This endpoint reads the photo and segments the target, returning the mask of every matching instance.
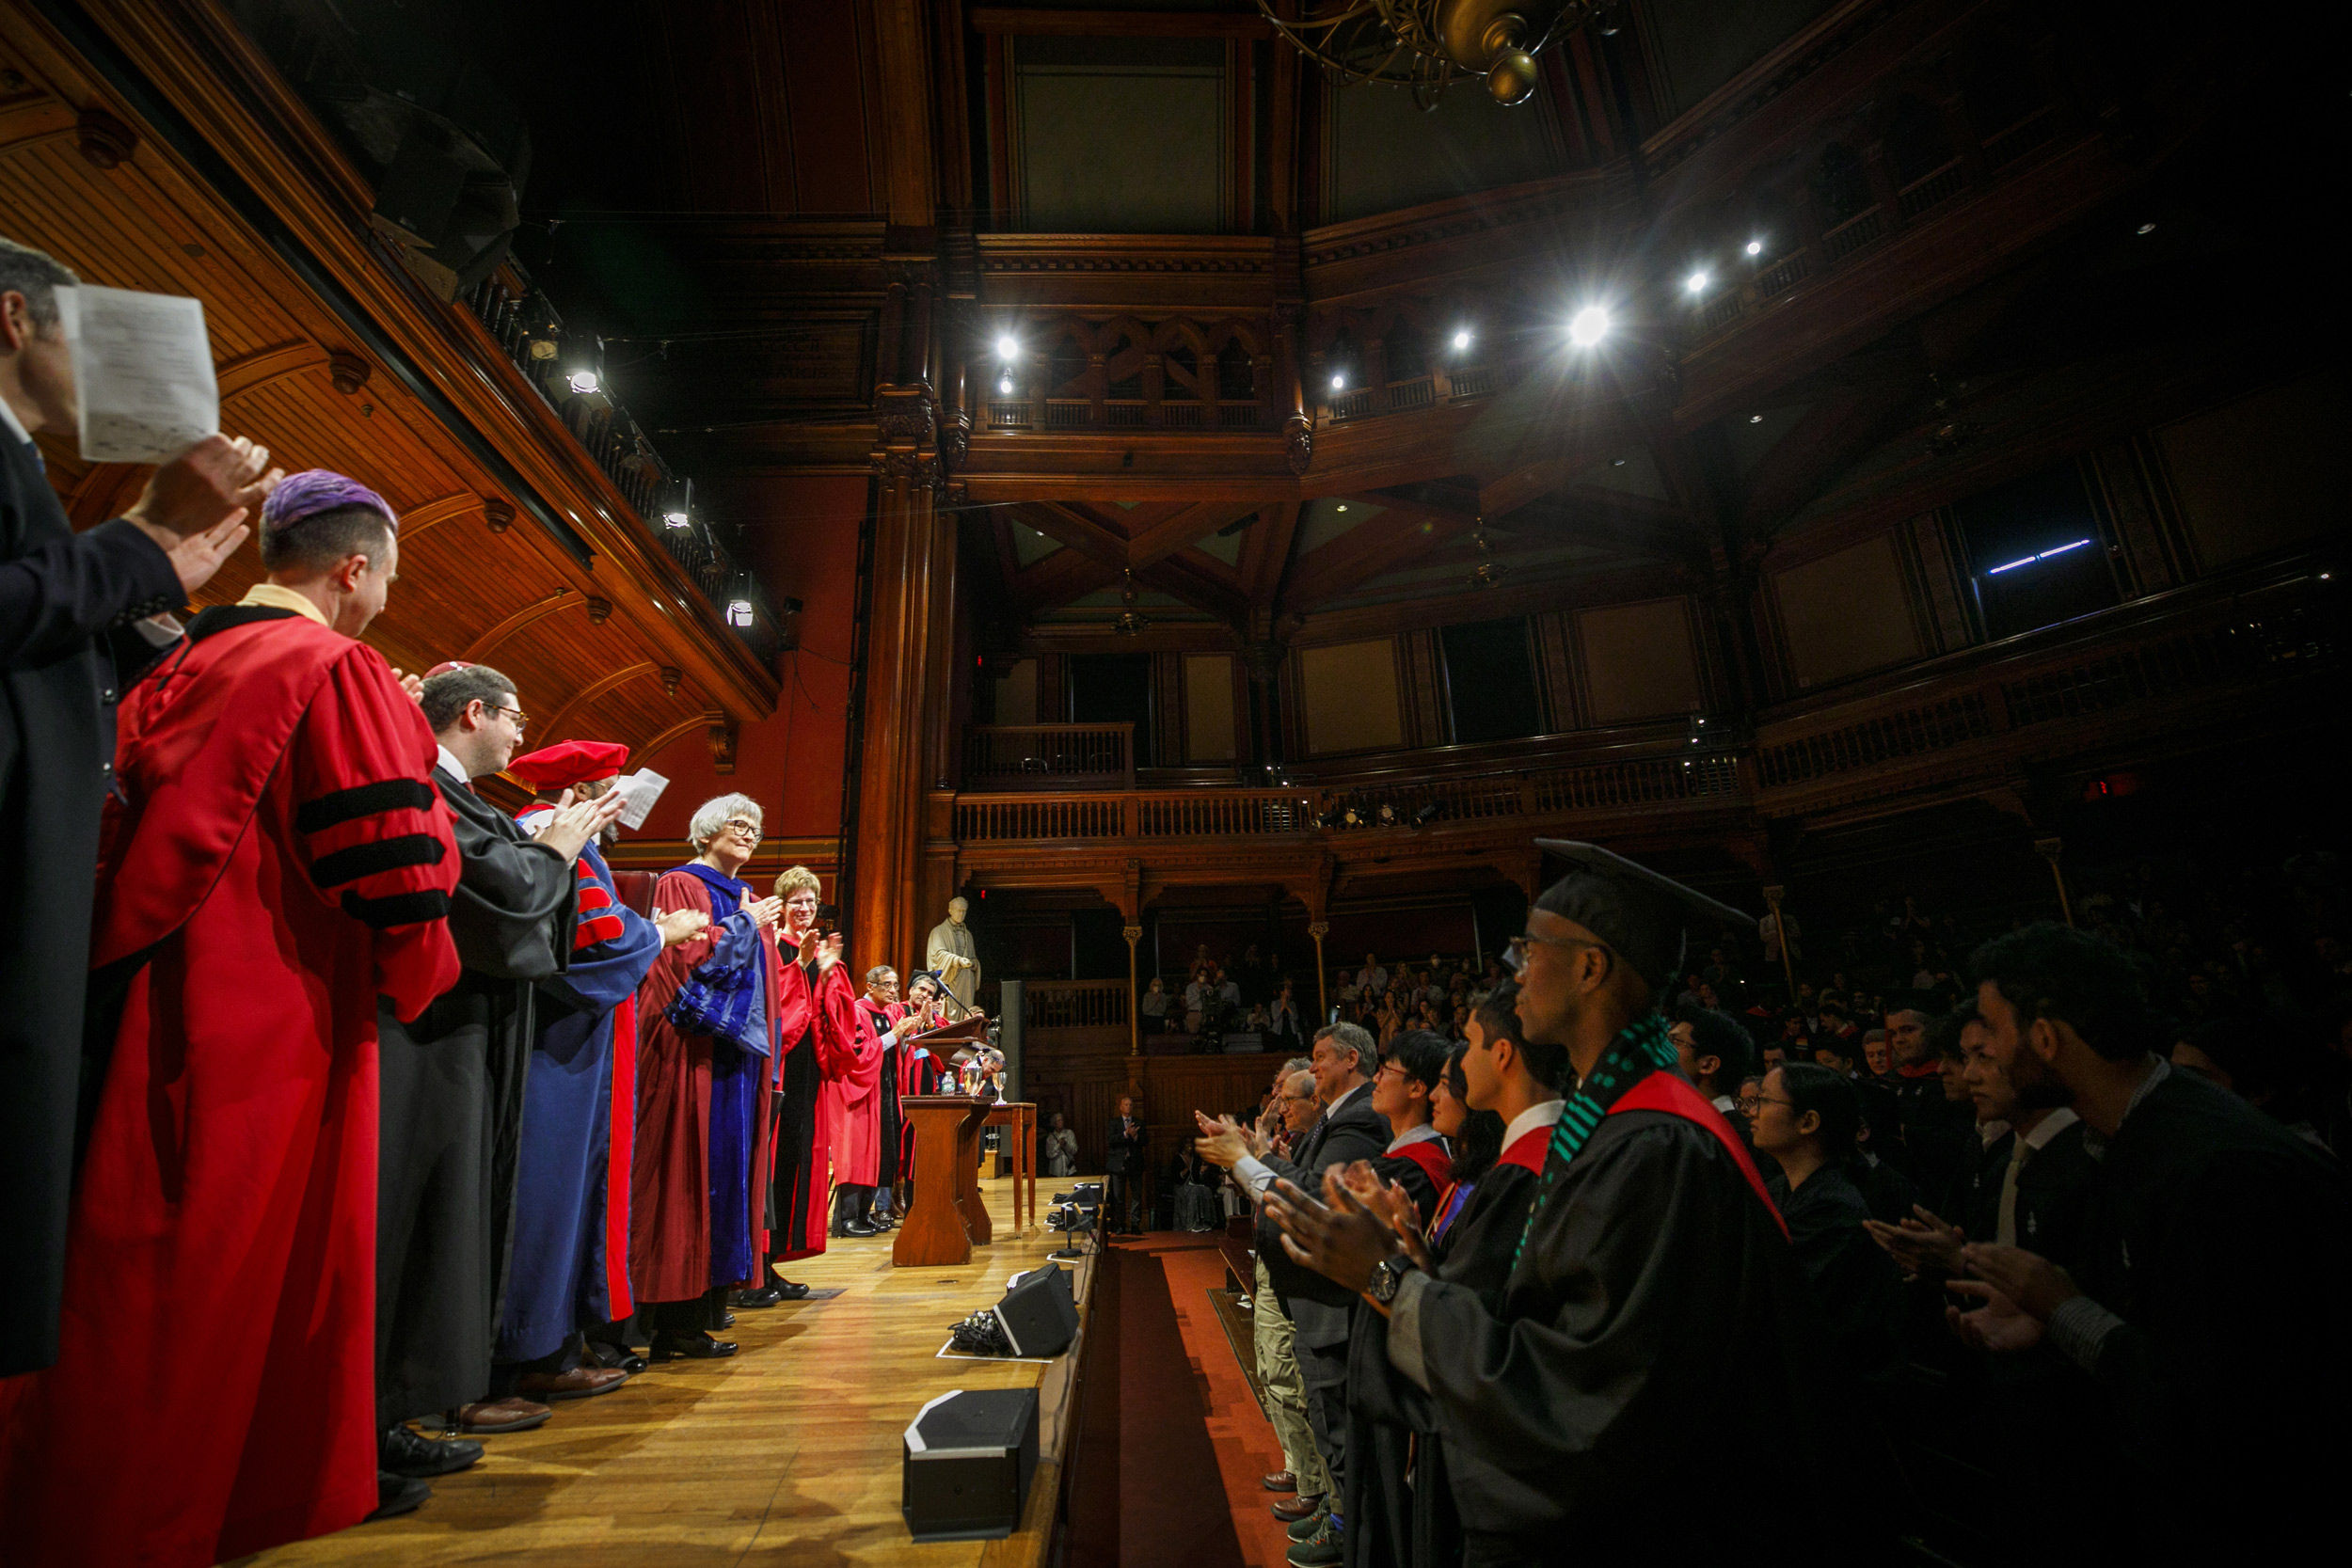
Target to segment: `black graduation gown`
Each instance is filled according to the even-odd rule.
[[[101,813],[114,760],[114,712],[119,693],[162,657],[130,624],[185,604],[176,575],[163,550],[127,521],[112,520],[75,535],[32,447],[0,431],[0,993],[8,1002],[0,1010],[0,1377],[54,1363],[82,1077],[82,1023]]]
[[[1445,1449],[1429,1398],[1389,1365],[1385,1318],[1367,1302],[1359,1307],[1349,1341],[1349,1409],[1359,1433],[1350,1437],[1350,1455],[1364,1455],[1346,1474],[1345,1541],[1349,1568],[1452,1568],[1463,1559],[1462,1527],[1447,1475]],[[1534,1173],[1519,1165],[1498,1164],[1484,1174],[1445,1235],[1434,1249],[1438,1278],[1464,1285],[1490,1301],[1500,1298],[1534,1190]]]
[[[894,1189],[903,1176],[912,1174],[898,1169],[903,1128],[899,1101],[901,1074],[900,1054],[904,1047],[895,1041],[884,1049],[878,1091],[881,1101],[881,1137],[875,1186],[886,1193]],[[897,1028],[884,1010],[860,1000],[877,1037],[893,1034]]]
[[[2144,1560],[2282,1561],[2330,1537],[2342,1489],[2344,1441],[2331,1433],[2352,1393],[2341,1334],[2352,1285],[2352,1203],[2342,1166],[2265,1115],[2195,1075],[2174,1069],[2134,1108],[2104,1151],[2074,1276],[2087,1295],[2124,1320],[2103,1342],[2094,1372],[2110,1406],[2124,1486],[2105,1513]]]
[[[1742,1564],[1874,1560],[1880,1525],[1871,1501],[1890,1495],[1889,1459],[1861,1413],[1858,1391],[1834,1354],[1803,1273],[1780,1228],[1716,1137],[1668,1112],[1634,1110],[1607,1117],[1556,1181],[1498,1304],[1462,1284],[1435,1280],[1421,1288],[1412,1323],[1470,1562]],[[1780,1490],[1767,1506],[1692,1506],[1690,1480],[1726,1454],[1771,1452],[1787,1474],[1843,1478],[1845,1484]]]
[[[406,1025],[386,1005],[378,1007],[381,1076],[377,1310],[378,1419],[386,1425],[480,1400],[487,1392],[512,1232],[524,1086],[536,1028],[534,983],[564,971],[572,946],[577,885],[571,862],[535,843],[505,814],[437,769],[434,779],[452,812],[462,869],[448,923],[464,969],[459,983]]]
[[[1899,1357],[1903,1298],[1900,1272],[1863,1227],[1873,1216],[1854,1177],[1843,1164],[1833,1164],[1819,1170],[1792,1191],[1784,1174],[1769,1180],[1766,1189],[1788,1227],[1790,1246],[1814,1291],[1834,1339],[1852,1369],[1874,1385],[1882,1384],[1895,1372]]]

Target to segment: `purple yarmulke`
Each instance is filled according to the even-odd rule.
[[[264,531],[276,534],[320,512],[362,505],[381,513],[396,534],[400,521],[391,507],[379,494],[337,472],[315,468],[284,477],[264,501],[262,519]]]

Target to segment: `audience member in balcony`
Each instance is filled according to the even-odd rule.
[[[1165,1032],[1168,1027],[1169,1013],[1175,999],[1168,994],[1161,977],[1155,974],[1150,980],[1138,1005],[1141,1034],[1155,1035]]]
[[[2247,1560],[2286,1560],[2329,1529],[2341,1482],[2341,1443],[2301,1438],[2313,1413],[2342,1408],[2352,1394],[2352,1370],[2340,1352],[2342,1305],[2352,1291],[2352,1210],[2342,1167],[2253,1107],[2153,1053],[2163,1042],[2130,958],[2085,933],[2044,923],[1988,942],[1973,956],[1989,1055],[2021,1099],[2063,1098],[2101,1147],[2098,1192],[2074,1265],[2065,1270],[2032,1248],[1971,1243],[1963,1255],[1969,1277],[1950,1287],[1979,1304],[1952,1317],[1967,1340],[1996,1354],[2016,1354],[2046,1340],[2100,1384],[2118,1434],[2120,1481],[2105,1498],[2110,1545],[2138,1560],[2190,1560],[2225,1554]]]
[[[1281,980],[1268,1013],[1266,1048],[1289,1053],[1296,1052],[1304,1043],[1304,1036],[1291,979],[1286,977]]]
[[[1405,1026],[1404,1015],[1399,995],[1391,989],[1381,996],[1378,1008],[1373,1019],[1374,1032],[1376,1042],[1384,1045]]]
[[[1356,983],[1359,990],[1367,995],[1376,995],[1385,990],[1391,981],[1388,971],[1380,965],[1373,953],[1367,952],[1362,969],[1359,972]]]
[[[1064,1113],[1052,1112],[1041,1156],[1043,1175],[1056,1180],[1076,1175],[1078,1153],[1077,1134],[1067,1127]]]
[[[1184,997],[1185,1032],[1198,1034],[1214,992],[1210,966],[1202,962],[1193,969]]]

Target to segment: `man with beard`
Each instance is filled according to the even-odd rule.
[[[2069,1468],[2095,1489],[2110,1551],[2147,1560],[2283,1560],[2323,1538],[2331,1519],[2343,1448],[2303,1424],[2342,1406],[2352,1389],[2335,1331],[2352,1283],[2352,1212],[2341,1166],[2255,1108],[2153,1053],[2161,1040],[2129,957],[2088,934],[2044,922],[1991,942],[1973,955],[1988,1054],[2023,1103],[2062,1101],[2081,1118],[2101,1167],[2077,1254],[2066,1270],[2029,1246],[1972,1243],[1961,1255],[1970,1275],[1951,1289],[1982,1304],[1952,1318],[1967,1341],[1999,1354],[2047,1343],[2097,1382],[2109,1420],[2113,1481],[2080,1460]]]
[[[1878,1544],[1864,1499],[1883,1494],[1871,1440],[1754,1164],[1721,1116],[1680,1077],[1659,1003],[1668,977],[1680,971],[1693,923],[1754,924],[1715,901],[1588,843],[1537,841],[1573,868],[1540,897],[1510,951],[1519,972],[1518,1021],[1529,1041],[1565,1044],[1578,1083],[1555,1124],[1509,1275],[1498,1298],[1431,1275],[1339,1181],[1326,1180],[1322,1202],[1286,1182],[1270,1201],[1294,1257],[1390,1309],[1388,1360],[1431,1400],[1472,1563],[1860,1561]],[[1692,1508],[1689,1481],[1724,1453],[1771,1452],[1790,1474],[1848,1476],[1850,1487],[1782,1491],[1754,1507]]]

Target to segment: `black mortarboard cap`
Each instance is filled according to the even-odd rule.
[[[1611,946],[1656,990],[1680,970],[1689,948],[1688,928],[1697,923],[1730,925],[1754,934],[1757,923],[1754,918],[1591,843],[1538,838],[1537,847],[1572,863],[1572,872],[1542,893],[1535,907],[1583,927]]]

